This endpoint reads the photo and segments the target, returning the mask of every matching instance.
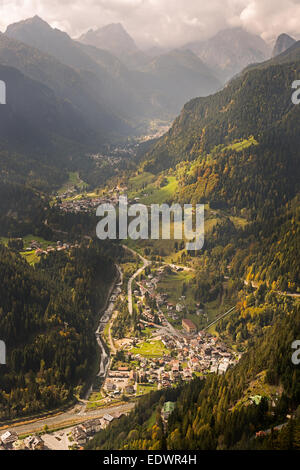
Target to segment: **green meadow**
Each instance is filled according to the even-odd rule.
[[[162,357],[169,354],[169,350],[165,347],[161,341],[146,341],[133,348],[129,352],[135,355],[139,355],[147,357]]]

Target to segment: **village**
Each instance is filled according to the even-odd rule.
[[[171,334],[165,333],[158,336],[154,333],[148,344],[155,347],[156,343],[161,342],[165,348],[162,357],[148,357],[142,354],[133,354],[129,352],[124,353],[123,365],[114,370],[110,369],[103,386],[107,396],[113,397],[123,394],[132,396],[139,395],[152,390],[173,387],[182,382],[192,380],[195,376],[202,377],[209,373],[225,373],[229,366],[236,362],[235,358],[222,343],[207,333],[199,332],[175,337]],[[192,322],[184,318],[183,323],[188,329],[193,329]],[[143,345],[143,341],[137,343],[133,340],[132,345]],[[125,352],[131,346],[128,341]]]
[[[233,351],[216,336],[204,328],[199,328],[193,318],[200,318],[209,321],[204,308],[198,302],[193,312],[187,307],[185,295],[172,296],[161,288],[165,275],[189,273],[191,268],[164,262],[151,262],[142,257],[137,251],[124,246],[133,256],[132,266],[138,266],[136,259],[142,260],[144,265],[137,270],[123,286],[122,265],[118,267],[121,277],[111,292],[107,308],[101,318],[96,334],[97,341],[101,350],[100,371],[88,397],[79,403],[74,415],[80,422],[65,428],[51,431],[47,429],[22,438],[13,430],[4,432],[0,437],[0,449],[24,450],[57,449],[65,450],[82,448],[96,433],[129,412],[140,397],[153,391],[176,387],[197,377],[201,380],[210,373],[223,374],[239,360],[240,356]],[[102,203],[118,204],[118,195],[127,188],[116,187],[110,190],[108,194],[91,197],[82,196],[73,198],[67,193],[58,197],[56,203],[62,211],[79,213],[86,212],[95,212],[95,208]],[[43,256],[55,251],[67,250],[80,245],[64,243],[60,241],[46,245],[37,240],[28,240],[23,252]],[[114,337],[113,326],[119,322],[118,301],[128,303],[128,319],[135,310],[136,320],[135,328],[125,332],[123,337]],[[176,404],[167,401],[162,410],[162,419],[165,426]]]
[[[58,208],[62,211],[66,213],[89,213],[94,214],[97,207],[101,204],[111,204],[115,207],[119,201],[119,195],[124,192],[127,188],[121,188],[118,186],[108,191],[108,194],[104,195],[93,193],[82,194],[78,195],[75,190],[71,188],[67,190],[55,198],[55,203]]]
[[[199,331],[191,319],[185,318],[186,310],[180,302],[174,304],[168,301],[168,295],[159,293],[157,288],[167,266],[165,265],[153,270],[154,274],[142,275],[142,279],[135,282],[133,297],[139,314],[138,327],[142,333],[142,337],[138,339],[134,336],[127,336],[119,340],[114,340],[116,353],[111,355],[111,360],[102,389],[106,402],[125,395],[129,398],[134,398],[154,390],[172,387],[197,377],[203,378],[210,373],[222,374],[239,360],[239,356],[228,348],[221,340],[203,329]],[[173,270],[179,271],[184,268],[172,265]],[[176,319],[176,327],[170,323],[170,319]],[[199,312],[204,314],[200,308]],[[184,304],[184,299],[180,299]]]
[[[132,299],[139,312],[137,326],[141,333],[138,337],[134,334],[126,335],[122,339],[111,338],[115,351],[110,350],[110,359],[105,361],[100,381],[96,381],[86,404],[81,404],[76,412],[78,420],[81,416],[82,422],[63,429],[51,431],[46,429],[23,438],[14,431],[5,431],[0,437],[0,449],[18,450],[69,449],[80,449],[98,432],[128,413],[131,408],[126,408],[126,404],[133,406],[140,397],[150,392],[178,386],[197,377],[201,380],[209,373],[222,374],[239,360],[239,356],[228,348],[221,340],[207,331],[198,329],[192,320],[185,317],[184,298],[180,298],[177,303],[170,302],[166,293],[159,292],[159,286],[166,270],[181,272],[185,267],[166,264],[162,266],[153,266],[150,274],[143,273],[133,281]],[[126,286],[122,285],[122,272],[121,276],[111,293],[108,307],[101,318],[96,334],[102,338],[106,329],[111,327],[118,318],[116,308],[119,297],[125,299]],[[167,426],[168,419],[175,406],[174,402],[166,402],[162,409],[161,415],[164,426]],[[95,405],[95,417],[90,413],[89,405]],[[90,402],[94,395],[101,397],[96,403]],[[176,317],[176,328],[169,321]]]

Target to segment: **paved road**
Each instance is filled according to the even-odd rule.
[[[139,257],[143,263],[143,266],[136,271],[131,277],[128,282],[128,309],[131,316],[133,312],[132,289],[132,284],[134,280],[135,279],[143,272],[145,268],[151,264],[152,263],[148,260],[144,258],[137,252],[130,248],[125,245],[122,245],[124,249]]]
[[[15,431],[19,435],[30,433],[34,433],[43,430],[44,426],[47,425],[49,430],[54,429],[59,427],[70,426],[78,424],[91,419],[103,417],[107,413],[112,414],[122,412],[128,412],[132,410],[134,406],[134,403],[127,403],[122,405],[107,407],[100,409],[79,414],[75,412],[75,409],[70,410],[57,415],[46,418],[42,418],[33,422],[23,423],[11,426],[8,426],[4,429],[8,429],[11,431]]]
[[[286,292],[276,291],[277,294],[282,295],[288,297],[296,298],[300,298],[300,294],[294,293],[290,293]]]
[[[298,293],[293,293],[278,291],[274,291],[276,294],[281,295],[288,297],[296,298],[300,298],[300,294]],[[259,287],[259,283],[252,281],[251,280],[251,284],[252,288],[257,289]],[[245,280],[244,279],[244,283],[247,287],[249,285],[249,281]]]
[[[119,312],[117,311],[116,310],[111,318],[111,321],[109,325],[108,336],[110,350],[110,354],[111,354],[115,355],[117,352],[112,336],[111,331],[113,323],[116,317],[118,316]]]
[[[274,430],[280,431],[282,428],[286,427],[289,423],[290,422],[286,422],[281,424],[273,427]],[[273,428],[270,428],[262,432],[265,432],[266,434],[270,434],[272,430],[272,429]]]

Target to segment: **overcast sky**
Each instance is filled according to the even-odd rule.
[[[37,14],[53,26],[68,32],[72,37],[77,37],[88,29],[100,27],[112,22],[121,22],[141,47],[155,44],[163,46],[178,46],[190,41],[206,38],[227,27],[242,26],[249,31],[260,34],[265,40],[270,41],[275,40],[276,36],[283,32],[299,37],[300,33],[300,0],[0,0],[0,30],[4,31],[7,25]]]

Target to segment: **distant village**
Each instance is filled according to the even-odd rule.
[[[58,252],[68,250],[74,248],[78,248],[79,244],[77,243],[73,244],[65,243],[58,241],[50,245],[45,248],[43,248],[41,243],[35,240],[32,240],[24,249],[25,252],[30,252],[34,251],[37,256],[46,255],[53,252],[57,251]]]
[[[108,194],[105,196],[93,196],[93,197],[81,195],[76,197],[76,192],[72,189],[67,190],[59,196],[56,196],[56,204],[59,209],[64,212],[69,213],[85,213],[94,212],[95,214],[95,209],[101,204],[111,204],[115,206],[119,203],[119,194],[127,190],[127,187],[117,187],[108,191]]]

